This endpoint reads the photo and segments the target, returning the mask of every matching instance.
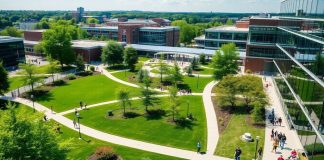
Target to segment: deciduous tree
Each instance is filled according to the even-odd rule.
[[[124,51],[124,55],[123,60],[124,58],[124,65],[125,63],[127,67],[132,71],[134,71],[135,67],[135,65],[138,61],[138,57],[137,52],[134,48],[130,47],[127,47]]]
[[[4,62],[0,61],[0,95],[3,95],[7,90],[8,92],[9,86],[8,74],[3,65],[3,63]]]
[[[118,43],[114,41],[109,41],[105,47],[103,47],[101,58],[102,62],[109,65],[121,64],[123,61],[123,46]]]

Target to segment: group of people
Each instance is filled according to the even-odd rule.
[[[281,148],[282,151],[284,148],[284,146],[286,142],[287,138],[285,134],[274,130],[275,129],[272,129],[271,133],[270,137],[271,135],[271,139],[273,142],[273,147],[272,152],[275,152],[276,153],[278,146]]]
[[[192,93],[191,89],[182,89],[180,90],[179,91],[180,96],[181,95],[190,94]]]
[[[268,118],[271,124],[273,124],[273,126],[277,125],[281,126],[282,122],[282,118],[280,117],[276,118],[278,117],[275,116],[274,109],[272,109],[272,113],[268,116]]]
[[[41,61],[37,59],[30,59],[29,62],[32,63],[40,65]]]
[[[290,156],[286,159],[284,159],[283,155],[280,155],[277,160],[298,160],[296,159],[303,160],[308,160],[308,159],[305,153],[304,152],[300,154],[302,155],[298,155],[298,153],[295,149],[291,151]]]

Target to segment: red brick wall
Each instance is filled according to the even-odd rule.
[[[249,23],[251,22],[247,21],[236,21],[236,27],[239,28],[249,28]]]
[[[122,42],[122,35],[125,34],[126,36],[126,43],[129,44],[137,44],[139,40],[139,28],[143,26],[141,25],[119,25],[118,30],[118,41]]]
[[[244,61],[245,67],[245,71],[249,69],[250,70],[253,72],[260,72],[264,70],[264,65],[266,60],[265,59],[253,58],[246,58]]]
[[[41,41],[43,32],[39,31],[24,31],[24,38],[25,40],[34,41]]]
[[[179,32],[178,30],[175,30],[171,31],[167,31],[166,34],[166,46],[177,46],[179,43]]]

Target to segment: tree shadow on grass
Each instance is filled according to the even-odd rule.
[[[48,89],[35,89],[33,93],[30,91],[26,93],[24,93],[22,97],[29,99],[31,99],[31,95],[35,96],[34,97],[34,101],[49,101],[53,100],[53,94],[51,92],[50,93]]]
[[[125,112],[125,115],[124,113],[123,117],[128,119],[133,118],[135,118],[141,116],[139,113],[133,112]]]
[[[122,70],[127,68],[123,65],[121,64],[117,64],[119,65],[115,65],[107,67],[107,69],[114,70]]]
[[[198,124],[194,123],[195,122],[189,119],[184,118],[186,117],[182,117],[180,118],[175,121],[176,127],[178,129],[183,129],[188,128],[186,129],[192,130],[193,126],[197,125]]]
[[[161,119],[166,116],[166,111],[161,109],[156,109],[154,110],[149,110],[147,114],[146,115],[146,119],[149,120],[157,120]]]
[[[182,90],[189,90],[190,88],[188,84],[178,84],[178,89],[180,90],[184,89]]]

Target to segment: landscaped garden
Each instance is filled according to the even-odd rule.
[[[247,160],[254,156],[256,143],[256,136],[260,136],[259,146],[263,146],[265,137],[265,128],[264,105],[268,102],[263,89],[261,78],[250,76],[246,76],[236,77],[228,76],[223,78],[214,89],[216,96],[213,100],[218,122],[218,127],[220,134],[219,140],[216,149],[215,154],[221,156],[232,158],[236,147],[240,147],[242,151],[241,160]],[[250,142],[245,141],[240,137],[246,133],[250,133],[254,140]],[[241,94],[240,98],[236,97]]]
[[[202,142],[202,150],[205,150],[206,144],[206,122],[204,109],[201,97],[191,96],[180,97],[180,105],[176,116],[178,121],[173,123],[172,118],[169,98],[161,98],[153,107],[149,107],[149,113],[146,113],[144,108],[140,100],[132,101],[131,107],[126,107],[127,114],[127,118],[123,118],[123,110],[120,105],[120,103],[116,103],[87,110],[80,111],[81,119],[81,123],[87,126],[109,133],[125,137],[149,142],[169,146],[191,150],[195,150],[197,141]],[[189,113],[192,113],[193,120],[186,120],[188,104],[189,106]],[[75,119],[74,113],[66,115],[69,119]],[[107,116],[109,110],[113,112],[113,116]]]
[[[121,88],[127,88],[127,87],[108,78],[102,75],[94,75],[92,76],[81,77],[74,80],[70,80],[60,86],[51,87],[48,90],[48,86],[40,87],[39,91],[40,90],[46,90],[49,91],[36,97],[36,101],[48,107],[52,106],[54,111],[59,112],[71,109],[75,107],[79,107],[80,101],[84,102],[88,105],[102,102],[116,99],[116,91]],[[131,87],[128,87],[131,96],[139,96],[139,89]]]

